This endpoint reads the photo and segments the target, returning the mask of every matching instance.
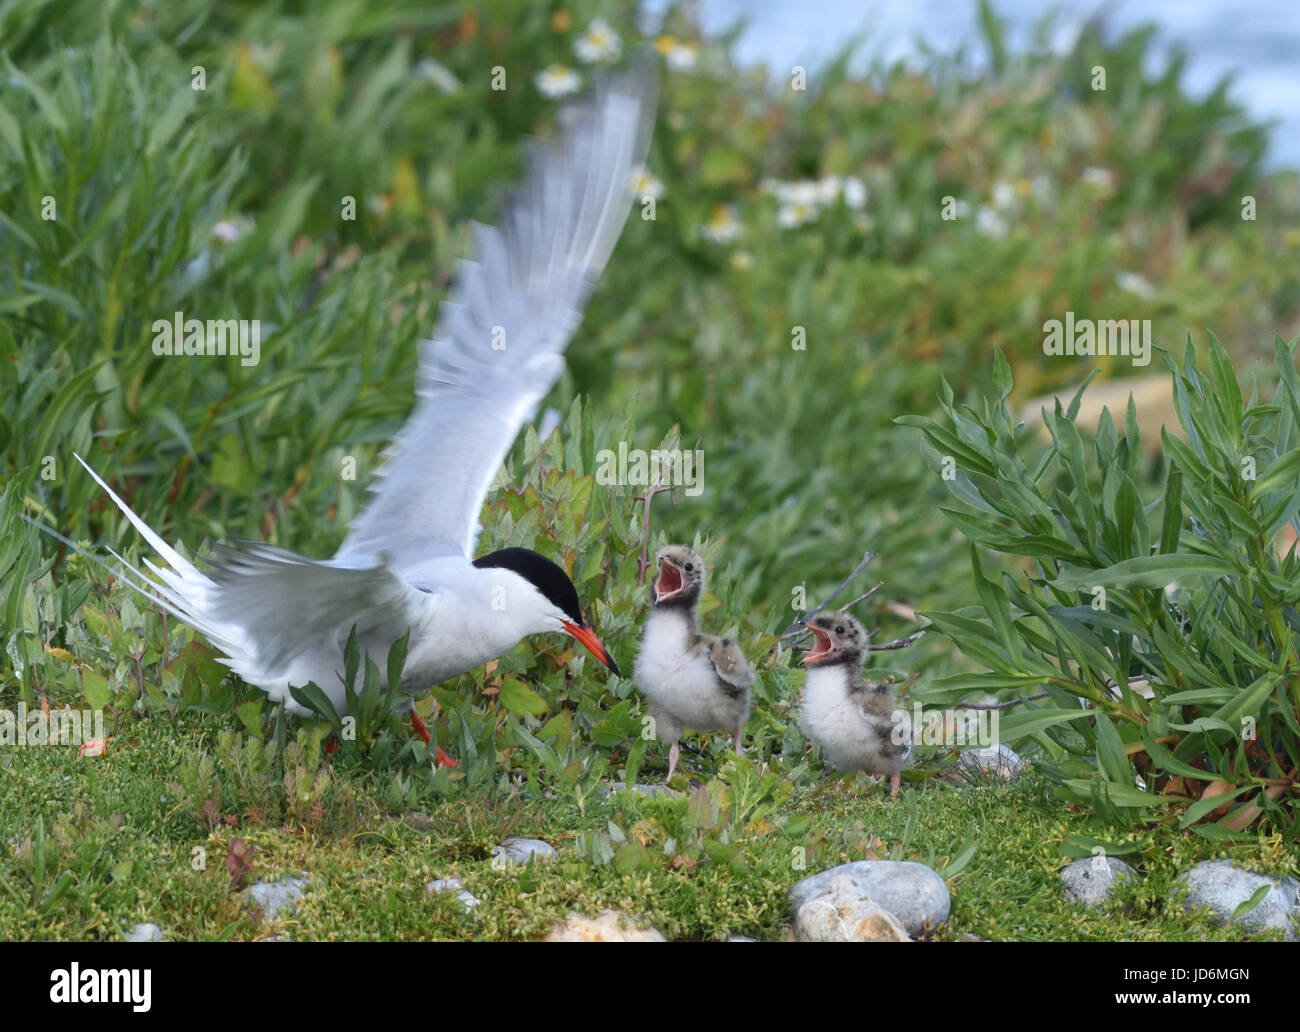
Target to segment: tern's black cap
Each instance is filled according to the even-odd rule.
[[[473,565],[479,568],[506,568],[532,583],[540,593],[560,609],[579,627],[585,626],[576,589],[568,576],[560,566],[536,552],[522,547],[511,547],[494,552],[474,560]]]

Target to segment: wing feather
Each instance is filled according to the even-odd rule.
[[[422,593],[396,576],[383,562],[346,564],[338,560],[319,561],[261,543],[244,542],[239,549],[217,545],[209,577],[214,583],[205,615],[217,624],[239,629],[249,663],[267,677],[278,676],[304,648],[343,635],[355,624],[359,641],[386,634],[390,640],[402,636],[418,616]]]
[[[385,555],[399,574],[436,555],[472,554],[480,511],[489,486],[524,421],[562,373],[564,350],[578,326],[587,300],[619,236],[631,206],[631,179],[645,157],[654,111],[654,81],[650,66],[639,66],[603,82],[587,100],[561,112],[562,140],[549,147],[532,147],[525,182],[508,203],[496,227],[474,225],[475,259],[458,263],[450,296],[441,305],[434,337],[422,347],[416,407],[393,446],[367,506],[354,523],[338,557]]]

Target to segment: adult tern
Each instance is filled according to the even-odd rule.
[[[153,578],[115,554],[133,588],[204,635],[223,655],[222,663],[294,712],[305,713],[288,691],[314,681],[345,714],[344,649],[350,632],[379,665],[394,641],[411,632],[400,689],[414,695],[500,655],[525,637],[550,631],[571,635],[617,675],[618,666],[583,617],[576,589],[561,567],[528,548],[507,548],[472,560],[479,516],[490,483],[526,419],[563,370],[563,353],[631,209],[631,182],[644,161],[654,117],[654,82],[649,67],[639,66],[600,83],[591,96],[562,111],[559,141],[533,147],[524,184],[509,200],[496,228],[475,224],[476,259],[459,263],[432,338],[421,347],[416,407],[394,443],[368,502],[332,559],[311,559],[265,543],[217,546],[203,571],[160,537],[84,461],[77,457],[163,562],[144,561]],[[427,743],[430,735],[411,707],[411,722]]]

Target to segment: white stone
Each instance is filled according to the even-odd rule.
[[[792,908],[796,914],[806,901],[826,893],[837,878],[846,877],[854,883],[859,894],[868,897],[900,922],[910,936],[923,936],[948,920],[951,904],[950,895],[943,879],[929,867],[912,861],[868,860],[840,865],[806,878],[792,886],[789,892]]]
[[[1067,902],[1078,903],[1091,907],[1102,905],[1109,900],[1119,881],[1135,878],[1134,870],[1123,861],[1113,857],[1099,855],[1074,861],[1062,868],[1059,875],[1063,885],[1062,895]]]
[[[494,866],[517,865],[527,864],[533,858],[540,862],[554,859],[558,854],[552,846],[540,839],[523,837],[512,837],[505,840],[494,848],[492,862]]]
[[[825,891],[807,899],[798,907],[795,916],[795,932],[799,941],[832,942],[910,942],[907,932],[895,917],[862,891],[852,875],[841,874],[831,880]]]

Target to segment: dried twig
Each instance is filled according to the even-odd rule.
[[[924,635],[925,630],[923,629],[907,637],[879,644],[868,644],[867,651],[881,651],[901,649],[910,645]]]
[[[651,565],[649,557],[650,512],[652,500],[657,494],[672,491],[672,487],[656,484],[649,487],[644,496],[636,496],[635,500],[643,502],[642,548],[641,554],[638,558],[638,584],[644,584],[645,574]]]
[[[663,485],[658,482],[658,469],[656,475],[656,483],[650,486],[643,496],[634,496],[634,500],[643,501],[642,542],[641,554],[638,560],[638,584],[644,583],[646,573],[651,566],[649,557],[650,514],[652,500],[658,493],[671,492],[675,489],[672,485]],[[697,440],[694,451],[698,454],[703,439],[701,435]]]
[[[879,588],[883,586],[883,581],[877,583],[870,589],[848,603],[841,607],[846,610],[851,608],[860,602],[872,596]]]
[[[807,632],[802,626],[803,622],[825,609],[841,594],[868,562],[876,557],[876,553],[868,550],[851,572],[829,596],[818,605],[811,610],[806,611],[800,619],[793,622],[787,630],[781,635],[781,639],[799,636]],[[878,584],[872,591],[881,586]],[[861,601],[860,598],[854,601]]]

